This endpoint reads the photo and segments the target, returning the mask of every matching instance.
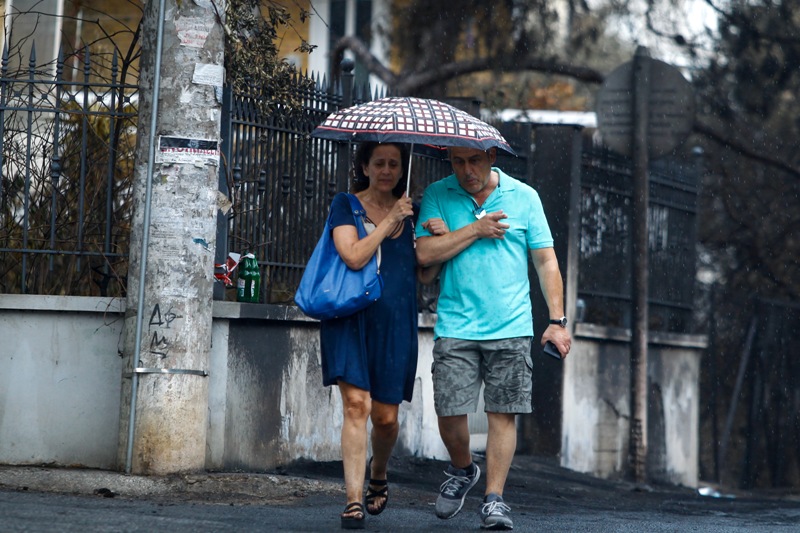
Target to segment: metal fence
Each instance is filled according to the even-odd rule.
[[[310,137],[310,133],[330,112],[383,96],[366,86],[352,88],[352,73],[345,71],[339,84],[332,85],[316,78],[311,89],[300,89],[303,105],[301,112],[284,113],[279,110],[263,116],[252,95],[232,94],[226,90],[223,130],[223,139],[230,139],[226,153],[221,188],[227,188],[234,206],[218,239],[218,262],[229,252],[254,254],[262,267],[261,301],[267,303],[291,303],[305,266],[323,229],[331,200],[337,192],[348,190],[354,145]],[[425,186],[451,172],[449,162],[432,154],[415,153],[412,165],[412,197],[419,201]],[[435,299],[435,287],[420,288],[420,304],[429,308]],[[235,291],[230,287],[224,294],[217,294],[218,299],[235,299]],[[227,247],[219,246],[227,239]]]
[[[584,320],[594,324],[630,328],[631,260],[631,240],[632,171],[631,162],[606,150],[593,149],[582,152],[580,262],[578,278],[578,295],[584,307]],[[697,183],[699,168],[696,162],[663,159],[652,163],[650,170],[650,200],[648,212],[649,238],[649,328],[655,331],[691,332],[696,264],[696,213]]]
[[[83,56],[83,80],[63,80],[64,59],[59,58],[53,77],[36,68],[33,55],[27,68],[10,74],[5,51],[0,78],[0,293],[19,293],[116,296],[125,294],[129,229],[132,208],[130,198],[135,139],[137,87],[120,82],[116,56],[104,68],[109,80],[98,82],[88,49]],[[332,196],[348,187],[352,146],[310,137],[312,131],[331,111],[380,96],[363,87],[344,92],[352,83],[346,71],[335,86],[320,80],[298,94],[303,102],[301,112],[288,113],[279,108],[265,116],[256,104],[257,95],[224,93],[220,190],[232,200],[232,209],[220,220],[217,263],[230,252],[256,254],[262,269],[262,303],[290,303],[306,262],[322,230]],[[629,162],[610,153],[587,150],[583,154],[582,177],[579,296],[585,305],[584,321],[629,328],[630,289],[629,258],[631,174]],[[651,330],[689,331],[695,261],[696,168],[659,162],[651,170],[650,244],[651,302]],[[426,154],[415,154],[413,197],[418,201],[425,186],[451,172],[448,161]],[[523,157],[513,161],[526,173],[530,128],[504,127],[504,133],[521,137],[511,140]],[[436,287],[420,289],[421,307],[432,308],[436,293]],[[235,292],[217,287],[216,299],[234,299]]]
[[[130,190],[135,140],[136,86],[123,83],[120,78],[120,65],[116,54],[101,68],[108,78],[98,82],[96,61],[87,49],[83,52],[81,79],[69,80],[64,79],[65,58],[60,54],[55,65],[55,75],[36,64],[35,48],[31,53],[26,67],[9,70],[9,49],[4,47],[0,69],[0,258],[0,293],[75,294],[124,295],[131,207]]]
[[[226,89],[223,128],[226,150],[222,171],[227,178],[222,183],[234,204],[217,245],[228,243],[219,252],[254,253],[262,268],[262,301],[270,303],[290,303],[304,265],[323,225],[329,200],[339,188],[336,172],[342,152],[333,143],[311,138],[310,133],[328,113],[341,105],[342,96],[330,92],[326,84],[318,82],[302,95],[303,109],[299,113],[285,114],[278,111],[263,117],[253,95],[235,95]],[[229,291],[224,297],[232,300],[235,295]]]

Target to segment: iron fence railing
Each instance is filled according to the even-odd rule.
[[[339,108],[341,96],[330,93],[324,83],[317,82],[302,94],[303,107],[300,112],[288,113],[278,109],[266,116],[262,115],[255,101],[256,96],[226,93],[231,113],[224,113],[229,122],[223,126],[228,132],[229,146],[222,172],[230,173],[229,192],[233,205],[225,230],[228,251],[239,253],[254,253],[262,268],[262,302],[286,303],[291,301],[300,276],[324,222],[329,200],[338,189],[336,171],[341,153],[333,143],[309,137],[312,130],[331,110]]]
[[[65,59],[61,53],[56,61],[54,76],[37,65],[34,47],[27,66],[9,69],[9,49],[5,47],[0,68],[0,264],[0,292],[51,294],[124,294],[131,206],[129,200],[134,149],[137,86],[124,83],[120,78],[120,66],[116,52],[110,64],[103,67],[108,79],[98,81],[89,49],[84,50],[81,77],[67,81],[64,76]]]
[[[58,58],[54,76],[43,73],[32,55],[28,67],[10,72],[5,51],[0,76],[0,292],[79,295],[124,295],[132,207],[130,199],[136,128],[137,87],[120,81],[116,56],[105,69],[107,80],[99,82],[88,49],[83,56],[83,79],[66,81],[63,76],[64,59]],[[224,93],[220,190],[232,200],[232,210],[221,219],[217,245],[217,263],[230,252],[255,253],[262,268],[262,303],[289,303],[322,228],[334,193],[346,190],[353,146],[310,137],[310,133],[331,111],[381,96],[364,87],[345,92],[352,82],[346,72],[335,86],[314,78],[313,84],[297,84],[301,110],[292,114],[279,106],[267,115],[257,103],[258,95]],[[583,153],[578,294],[585,304],[585,321],[612,326],[629,327],[630,275],[619,275],[630,266],[629,240],[631,175],[629,161],[607,152],[588,150]],[[695,267],[696,168],[664,160],[652,165],[650,219],[651,330],[685,331],[692,314],[692,296]],[[412,195],[418,202],[426,185],[452,172],[447,160],[427,153],[414,154]],[[521,179],[527,179],[530,128],[502,127],[522,157],[502,163],[514,166]],[[436,286],[420,289],[421,308],[433,308]],[[234,299],[234,291],[217,288],[216,299]]]
[[[630,328],[631,258],[630,234],[632,177],[630,160],[603,150],[586,150],[582,155],[580,257],[578,280],[578,295],[585,306],[584,322]],[[650,202],[648,212],[649,238],[649,277],[650,329],[657,331],[692,332],[693,295],[696,266],[696,182],[698,169],[693,165],[659,160],[650,167]]]

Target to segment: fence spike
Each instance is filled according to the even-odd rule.
[[[56,77],[55,81],[57,85],[62,81],[64,65],[65,59],[64,61],[63,45],[60,45],[58,52],[56,66]]]
[[[6,40],[3,44],[2,64],[0,67],[0,72],[2,72],[2,76],[3,78],[7,77],[8,66],[9,60],[9,44]]]
[[[112,75],[111,80],[112,78],[112,84],[114,84],[115,83],[118,72],[118,52],[116,48],[115,48],[113,53],[112,60]]]

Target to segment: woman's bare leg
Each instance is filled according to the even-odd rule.
[[[363,501],[362,493],[365,476],[365,468],[367,449],[367,420],[370,414],[372,404],[369,392],[344,382],[339,381],[338,385],[342,396],[344,417],[341,436],[341,444],[347,503]]]

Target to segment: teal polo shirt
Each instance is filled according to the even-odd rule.
[[[528,250],[553,247],[553,239],[537,192],[531,187],[509,176],[497,168],[492,168],[500,177],[498,186],[481,206],[488,213],[501,210],[509,217],[502,221],[510,225],[503,239],[480,239],[442,265],[436,324],[434,330],[435,338],[444,337],[471,340],[492,340],[533,335],[533,327],[528,270]],[[423,197],[416,232],[417,237],[432,236],[421,224],[431,218],[442,218],[450,230],[454,231],[476,221],[474,213],[476,204],[471,195],[462,188],[453,174],[428,186]]]

